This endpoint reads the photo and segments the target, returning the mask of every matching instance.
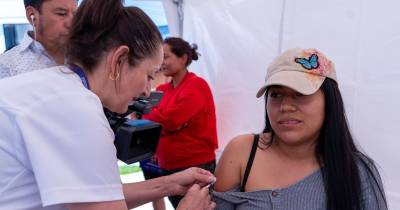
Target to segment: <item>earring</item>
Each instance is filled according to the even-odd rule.
[[[113,81],[118,80],[120,76],[120,72],[118,70],[115,75],[114,77],[111,72],[109,75],[109,79]]]

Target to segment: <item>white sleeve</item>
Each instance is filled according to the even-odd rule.
[[[30,162],[40,193],[42,201],[44,206],[63,203],[108,201],[124,199],[122,187],[118,171],[116,152],[113,142],[114,135],[104,115],[100,100],[92,94],[85,93],[61,93],[56,96],[37,102],[28,110],[17,117],[17,122],[23,137],[26,149]]]

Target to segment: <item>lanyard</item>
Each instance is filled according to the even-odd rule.
[[[82,83],[85,87],[86,88],[90,90],[90,89],[89,85],[88,80],[83,70],[79,66],[72,64],[70,64],[68,65],[71,70],[79,76],[82,82]]]

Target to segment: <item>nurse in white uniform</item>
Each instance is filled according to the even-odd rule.
[[[103,112],[103,106],[113,111],[122,113],[126,111],[129,101],[143,93],[149,94],[150,81],[156,70],[160,68],[163,57],[161,36],[156,26],[144,12],[137,8],[123,6],[120,0],[84,0],[73,20],[67,52],[67,57],[69,65],[40,70],[0,80],[0,209],[36,210],[41,209],[97,210],[106,209],[128,209],[162,197],[177,194],[187,194],[177,209],[213,209],[216,205],[211,202],[206,185],[215,180],[213,175],[203,170],[195,168],[173,175],[139,183],[125,184],[121,183],[118,171],[116,153],[113,143],[114,135]]]

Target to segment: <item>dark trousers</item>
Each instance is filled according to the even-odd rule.
[[[195,166],[192,167],[198,167],[209,171],[212,173],[214,173],[216,165],[216,161],[214,160],[211,161],[207,163]],[[168,198],[175,209],[176,209],[179,203],[183,197],[184,196],[169,196]],[[166,170],[162,170],[163,175],[170,175],[177,172],[182,171],[188,168],[180,168],[182,169]]]

